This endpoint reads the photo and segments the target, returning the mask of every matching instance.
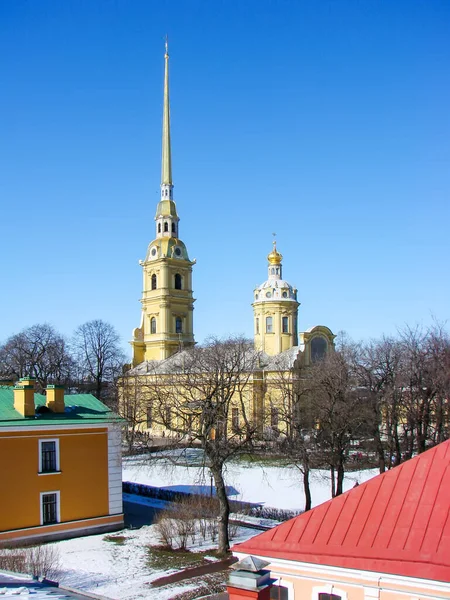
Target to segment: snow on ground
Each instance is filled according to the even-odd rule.
[[[149,598],[156,600],[169,600],[178,594],[189,589],[189,584],[178,584],[174,587],[152,589],[149,585],[151,581],[171,572],[151,571],[146,564],[149,543],[158,543],[154,531],[154,527],[150,526],[135,530],[126,530],[110,534],[110,536],[98,535],[57,542],[54,544],[58,550],[62,567],[59,581],[61,585],[114,599],[120,599],[127,600],[143,598]],[[125,536],[125,541],[122,545],[105,539],[114,536]]]
[[[193,587],[189,582],[153,589],[148,585],[151,581],[169,573],[170,571],[151,571],[147,564],[148,546],[158,544],[154,526],[145,526],[140,529],[126,530],[108,535],[99,535],[56,542],[63,567],[59,580],[61,585],[70,587],[116,600],[128,600],[146,598],[150,600],[169,600]],[[293,468],[270,466],[263,467],[242,463],[235,463],[227,468],[226,480],[228,485],[236,488],[239,494],[235,498],[285,509],[301,509],[304,505],[301,474]],[[193,453],[187,462],[198,466],[173,465],[167,460],[150,460],[145,456],[125,458],[123,465],[123,480],[172,489],[210,492],[210,477],[208,469],[202,471],[199,466],[198,454]],[[323,471],[314,471],[311,482],[313,506],[330,498],[329,475]],[[360,483],[377,474],[376,470],[349,473],[345,479],[345,489],[352,488],[356,481]],[[258,532],[240,528],[233,543],[247,539]],[[159,500],[145,498],[142,503],[163,508],[165,503]],[[116,536],[124,536],[124,544],[106,540]],[[204,545],[204,551],[212,545]]]
[[[299,510],[304,508],[304,500],[302,474],[294,467],[261,466],[248,463],[238,462],[228,465],[226,473],[226,484],[238,491],[238,495],[230,495],[231,498],[252,502],[283,509]],[[202,470],[199,466],[175,465],[164,459],[150,459],[146,455],[125,458],[123,462],[123,480],[174,490],[209,493],[210,487],[209,469]],[[331,498],[331,491],[329,471],[313,470],[311,476],[312,505],[315,506]],[[347,473],[344,480],[344,489],[348,490],[354,486],[356,482],[361,483],[379,473],[376,469]]]

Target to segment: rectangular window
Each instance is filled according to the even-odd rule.
[[[191,432],[193,428],[193,416],[192,414],[188,414],[186,420],[186,427],[188,432]]]
[[[259,318],[256,318],[256,334],[259,334],[260,333],[259,326]]]
[[[39,440],[39,473],[50,473],[59,472],[60,468],[59,461],[59,440]]]
[[[237,432],[239,429],[239,409],[237,408],[232,408],[232,430],[233,432]]]
[[[282,319],[282,333],[289,333],[289,319],[287,316],[283,316]]]
[[[278,408],[274,407],[272,407],[271,410],[271,427],[276,428],[278,427],[279,419],[279,413]]]
[[[151,428],[152,426],[153,419],[152,418],[152,407],[150,404],[147,406],[146,417],[146,424],[147,428]]]
[[[272,318],[273,317],[270,316],[266,317],[266,333],[272,333],[273,331],[273,327]]]
[[[59,502],[60,498],[59,496],[59,492],[46,492],[41,494],[41,525],[47,525],[54,524],[60,522],[60,509]]]
[[[166,428],[170,428],[172,419],[171,409],[170,407],[166,407],[165,412],[165,424]]]
[[[289,589],[286,587],[276,584],[271,587],[270,592],[270,599],[273,600],[289,600]]]

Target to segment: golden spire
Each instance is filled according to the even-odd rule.
[[[162,144],[162,162],[161,185],[172,185],[171,149],[170,134],[170,115],[169,92],[169,83],[168,62],[169,58],[168,49],[168,39],[166,35],[165,46],[165,57],[164,91],[163,112],[163,121]]]

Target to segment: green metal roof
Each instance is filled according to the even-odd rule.
[[[70,394],[64,396],[65,406],[65,413],[60,413],[46,412],[42,413],[36,412],[36,415],[32,417],[24,417],[19,412],[14,409],[14,393],[12,387],[0,386],[0,427],[5,427],[13,425],[39,426],[46,425],[54,425],[58,423],[71,424],[97,423],[100,424],[114,422],[121,422],[125,421],[91,394]],[[36,411],[41,407],[46,405],[46,396],[36,393],[34,395]]]

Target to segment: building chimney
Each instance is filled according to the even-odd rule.
[[[47,385],[46,390],[46,405],[49,409],[55,413],[64,413],[65,408],[64,393],[64,386],[58,385]]]
[[[26,378],[21,378],[18,383],[14,388],[14,409],[20,413],[23,417],[35,417],[34,390],[35,378]]]
[[[270,571],[265,569],[270,563],[252,556],[248,556],[237,563],[233,566],[234,571],[230,574],[227,586],[227,591],[229,596],[229,600],[270,600],[270,590],[274,581],[270,577]]]

